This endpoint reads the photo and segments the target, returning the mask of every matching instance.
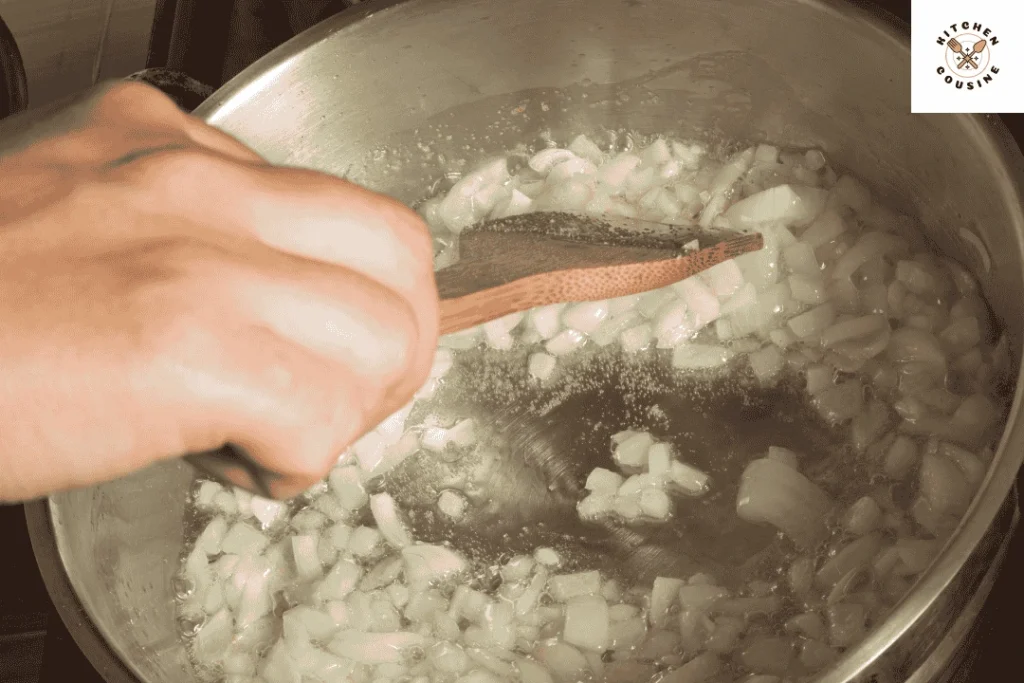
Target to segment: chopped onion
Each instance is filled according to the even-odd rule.
[[[583,333],[573,329],[566,329],[561,332],[549,340],[545,346],[546,350],[553,356],[561,356],[566,355],[576,350],[584,345],[587,339]]]
[[[423,635],[412,632],[374,633],[351,630],[342,630],[326,645],[329,651],[339,656],[363,664],[399,663],[405,660],[411,650],[424,648],[430,643]]]
[[[573,598],[566,603],[565,623],[563,633],[563,637],[566,643],[587,650],[602,652],[608,647],[609,623],[608,605],[602,597],[595,595],[587,595]]]
[[[588,160],[595,164],[599,164],[604,160],[604,155],[600,148],[585,135],[579,135],[568,145],[568,150],[574,153],[575,155]]]
[[[711,653],[704,653],[698,655],[678,668],[668,672],[660,679],[661,683],[703,683],[711,679],[718,674],[722,667],[722,662],[717,656]]]
[[[336,467],[329,475],[330,487],[339,502],[346,510],[355,511],[367,504],[369,499],[362,482],[361,476],[357,468],[350,466]]]
[[[647,462],[649,448],[655,443],[653,438],[649,433],[632,433],[616,445],[612,458],[621,466],[640,468]]]
[[[576,304],[566,309],[562,315],[562,322],[568,327],[579,331],[585,334],[592,334],[609,315],[609,306],[607,301],[595,301]]]
[[[906,247],[906,242],[897,236],[887,233],[875,231],[863,234],[854,245],[841,256],[832,270],[832,277],[837,280],[845,280],[851,278],[859,268],[870,262],[875,262],[880,258],[892,252],[899,251]]]
[[[753,352],[748,355],[748,359],[751,369],[758,380],[762,383],[766,383],[773,382],[781,372],[784,366],[784,359],[782,354],[776,346],[766,346],[758,351]]]
[[[269,539],[259,531],[244,522],[237,522],[224,534],[218,551],[230,554],[239,555],[254,555],[260,553],[269,543]]]
[[[534,657],[547,668],[559,683],[575,683],[582,679],[589,667],[586,658],[576,649],[565,643],[557,641],[550,641],[539,644],[534,651]]]
[[[836,316],[836,311],[832,304],[825,303],[790,319],[788,325],[792,332],[800,339],[806,339],[820,334],[832,324]]]
[[[444,514],[454,520],[460,520],[464,516],[468,503],[467,499],[463,495],[456,491],[450,490],[446,490],[441,492],[438,498],[438,509]]]
[[[412,540],[407,529],[399,517],[397,506],[393,498],[389,494],[383,493],[371,496],[369,503],[374,520],[384,538],[395,548],[401,549],[411,544]]]
[[[561,328],[560,320],[562,311],[565,307],[565,304],[555,304],[532,309],[529,314],[529,321],[531,326],[542,339],[547,340],[555,336]]]
[[[799,227],[810,224],[824,208],[828,192],[815,188],[786,185],[779,185],[750,196],[732,205],[725,213],[725,217],[736,227],[744,227],[759,223],[778,222]]]
[[[552,599],[558,602],[567,602],[573,598],[586,595],[595,595],[600,593],[601,585],[600,574],[596,571],[590,571],[573,574],[556,575],[548,578],[547,590]],[[539,557],[538,561],[543,562]]]
[[[614,494],[623,483],[624,479],[620,474],[601,468],[596,468],[589,474],[584,486],[588,491],[602,493]]]
[[[436,583],[446,581],[465,572],[469,566],[467,561],[459,554],[443,546],[424,544],[415,544],[404,547],[402,551],[402,557],[404,562],[406,579],[413,591],[421,592]]]
[[[718,264],[700,274],[701,278],[706,282],[716,297],[728,297],[732,295],[742,287],[744,283],[743,275],[735,260],[729,260]]]
[[[864,399],[864,388],[858,380],[849,380],[835,385],[820,392],[812,397],[812,404],[824,419],[833,424],[838,424],[848,421],[857,415],[863,407]]]
[[[782,531],[799,546],[806,549],[813,549],[828,536],[827,522],[833,505],[824,492],[804,476],[786,465],[769,459],[759,459],[749,464],[742,475],[737,500],[737,515],[746,521],[757,523],[769,523]]]
[[[882,548],[883,544],[883,537],[878,532],[872,532],[854,540],[848,544],[827,561],[818,572],[816,576],[816,582],[822,589],[831,589],[842,578],[852,571],[868,566]]]
[[[680,369],[710,369],[719,367],[728,363],[735,354],[726,347],[695,343],[682,345],[675,348],[672,359],[673,367]]]
[[[830,210],[825,210],[821,215],[817,217],[801,236],[801,240],[816,249],[832,242],[840,237],[845,232],[846,227],[842,218],[837,212]]]

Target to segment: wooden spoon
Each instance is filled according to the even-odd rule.
[[[553,303],[600,300],[644,292],[670,285],[740,255],[763,248],[763,237],[758,233],[740,235],[710,232],[631,219],[586,217],[560,212],[538,212],[485,222],[462,233],[459,239],[460,261],[435,273],[441,301],[441,334],[460,331],[510,314]],[[684,245],[697,239],[698,249],[684,252]]]
[[[722,262],[763,247],[763,237],[758,233],[739,235],[712,232],[629,219],[584,217],[558,212],[539,212],[485,222],[461,234],[459,242],[460,261],[435,273],[441,301],[441,334],[451,333],[541,305],[612,298],[657,289],[689,277]],[[187,461],[213,478],[270,498],[275,497],[273,483],[280,476],[257,463],[243,448],[230,443],[219,449],[184,456]],[[699,244],[697,250],[684,250],[695,238]]]

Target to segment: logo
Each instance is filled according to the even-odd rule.
[[[980,89],[992,83],[1001,70],[994,62],[994,52],[998,51],[999,39],[992,29],[979,23],[963,22],[952,24],[937,37],[937,42],[942,48],[942,64],[935,69],[939,77],[947,84],[957,89],[971,91]]]

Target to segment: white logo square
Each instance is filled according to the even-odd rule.
[[[952,0],[912,0],[911,29],[911,111],[915,113],[1024,113],[1024,10],[1022,0],[972,0],[969,4]]]

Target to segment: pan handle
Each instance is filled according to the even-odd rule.
[[[28,91],[27,76],[22,56],[13,34],[6,23],[0,17],[0,119],[19,113],[27,109],[28,105]]]
[[[144,82],[159,89],[174,100],[183,111],[191,112],[214,92],[214,88],[199,81],[181,72],[166,68],[148,68],[130,75],[125,80]]]

